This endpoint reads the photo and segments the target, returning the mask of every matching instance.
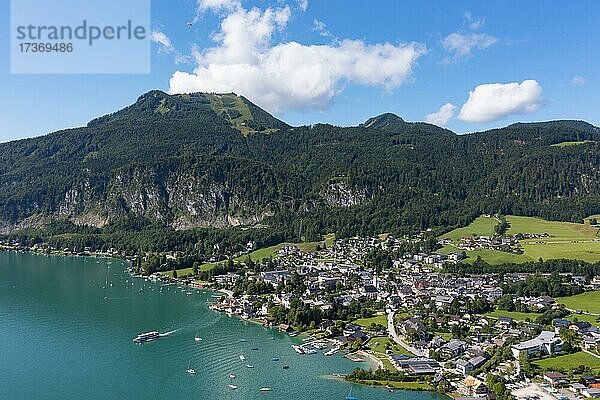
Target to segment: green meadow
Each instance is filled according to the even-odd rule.
[[[592,291],[583,293],[573,296],[556,298],[556,301],[560,304],[564,304],[568,308],[574,310],[578,310],[589,313],[596,314],[600,314],[600,291]],[[578,317],[583,322],[584,315],[574,315],[574,317]]]
[[[598,227],[589,225],[589,218],[583,223],[576,223],[553,221],[549,221],[539,218],[508,215],[506,218],[510,224],[507,234],[512,235],[519,233],[528,234],[541,234],[546,233],[552,236],[548,238],[526,239],[521,241],[524,254],[515,254],[499,251],[484,249],[466,252],[469,257],[468,262],[473,262],[479,256],[491,264],[498,264],[512,262],[516,263],[536,260],[540,258],[547,259],[556,259],[560,258],[575,259],[591,262],[600,261],[600,237],[598,237]],[[494,218],[481,216],[466,227],[458,228],[439,237],[453,239],[453,245],[446,245],[441,251],[446,253],[458,250],[453,246],[459,242],[461,237],[480,236],[491,236],[494,232],[494,226],[498,223]]]
[[[533,364],[544,370],[548,370],[552,371],[559,370],[571,370],[581,365],[590,367],[596,372],[600,371],[600,359],[584,352],[580,351],[575,353],[534,361]]]
[[[504,317],[509,317],[517,321],[535,321],[541,314],[537,313],[533,313],[515,312],[500,310],[496,310],[483,315],[495,318]]]

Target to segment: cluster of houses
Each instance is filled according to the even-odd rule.
[[[583,375],[574,383],[569,382],[567,375],[559,372],[545,372],[542,379],[549,385],[554,388],[560,387],[567,388],[577,395],[587,398],[600,398],[600,379],[593,376]]]
[[[476,236],[474,237],[465,237],[461,238],[459,243],[455,244],[456,248],[460,250],[470,251],[474,251],[482,249],[495,250],[515,253],[518,254],[523,252],[519,245],[519,241],[516,236],[503,237],[487,236]],[[453,243],[449,238],[443,241],[446,244]]]

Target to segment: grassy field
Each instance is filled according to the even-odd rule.
[[[440,238],[444,239],[448,238],[453,240],[454,243],[458,243],[462,237],[470,237],[474,234],[477,236],[492,236],[494,233],[494,227],[498,222],[492,217],[479,216],[481,217],[476,218],[472,223],[465,227],[455,229],[441,236]]]
[[[241,97],[231,93],[226,93],[224,94],[204,94],[209,100],[210,106],[217,114],[225,116],[232,123],[234,128],[238,130],[245,135],[257,132],[248,126],[249,122],[253,121],[253,116],[248,106]],[[272,133],[276,131],[276,129],[266,129],[261,133]]]
[[[452,333],[448,332],[435,332],[434,331],[433,336],[438,336],[447,341],[451,340],[453,337]]]
[[[542,314],[536,313],[531,313],[513,312],[501,310],[496,310],[483,315],[496,318],[503,317],[509,317],[515,320],[520,321],[525,321],[528,319],[531,321],[536,321],[534,320]]]
[[[385,354],[386,345],[390,344],[390,350],[395,354],[403,354],[409,356],[415,356],[412,353],[403,347],[393,342],[390,338],[381,336],[383,337],[374,337],[369,340],[367,344],[373,351]]]
[[[392,364],[389,359],[389,357],[386,353],[386,348],[392,351],[393,354],[403,354],[409,356],[415,356],[403,347],[393,342],[390,338],[386,337],[372,337],[366,344],[372,351],[374,356],[378,358],[382,362],[385,369],[392,371],[396,371],[396,368]]]
[[[253,262],[259,262],[266,258],[275,258],[278,251],[285,246],[294,246],[305,252],[314,252],[317,250],[317,246],[331,246],[335,240],[335,234],[328,234],[323,236],[323,241],[296,243],[287,242],[264,248],[259,249],[245,255],[235,258],[234,261],[239,263],[247,260],[249,255]],[[226,263],[228,261],[224,260],[214,263],[206,263],[201,265],[199,269],[202,271],[211,269],[217,265]],[[179,271],[186,271],[189,269],[183,269]],[[191,274],[191,267],[189,270]]]
[[[597,372],[600,371],[600,359],[586,353],[580,351],[572,354],[543,359],[538,361],[534,361],[533,364],[544,370],[558,370],[556,369],[569,370],[581,365],[588,366]]]
[[[365,327],[368,327],[373,323],[379,324],[384,326],[387,327],[387,316],[385,315],[379,315],[381,316],[377,316],[369,318],[361,318],[354,321],[353,322],[358,325]]]
[[[599,326],[600,324],[598,321],[599,316],[595,315],[587,314],[572,314],[568,316],[567,315],[566,319],[572,321],[576,320],[580,322],[588,322],[593,325],[595,326]]]
[[[553,221],[548,221],[540,218],[517,216],[507,216],[507,219],[511,225],[507,234],[526,233],[548,233],[555,237],[547,239],[547,241],[564,240],[583,240],[593,238],[597,238],[598,229],[587,224]]]
[[[594,143],[596,141],[586,140],[584,141],[567,141],[554,144],[551,145],[551,147],[567,147],[584,144],[590,143]]]
[[[544,220],[540,218],[516,216],[510,215],[506,217],[511,226],[506,234],[513,235],[519,233],[539,234],[548,233],[553,237],[547,238],[522,240],[523,255],[485,249],[466,252],[469,257],[468,262],[473,262],[479,256],[491,264],[499,264],[512,261],[516,263],[536,260],[540,258],[547,259],[565,258],[581,260],[591,262],[600,261],[600,240],[597,227],[588,225],[589,218],[583,224]],[[496,223],[495,219],[482,216],[466,227],[456,229],[440,237],[453,239],[453,244],[459,243],[461,237],[470,236],[474,234],[488,236],[493,234],[493,229]],[[448,245],[440,250],[445,253],[456,251],[455,246]]]
[[[594,291],[590,292],[587,292],[573,296],[567,297],[561,297],[555,300],[560,304],[564,304],[567,308],[575,310],[579,310],[590,313],[600,314],[600,291]]]
[[[476,261],[478,256],[491,264],[516,263],[520,263],[532,260],[530,258],[522,254],[516,254],[486,249],[481,249],[474,251],[466,251],[468,258],[464,262],[471,263]],[[438,250],[441,253],[446,254],[457,251],[456,247],[449,245],[447,245]]]

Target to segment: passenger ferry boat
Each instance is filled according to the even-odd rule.
[[[157,331],[152,331],[150,332],[142,333],[137,335],[133,340],[134,343],[142,343],[152,341],[159,338],[161,336],[159,332]]]

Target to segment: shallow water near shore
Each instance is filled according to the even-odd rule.
[[[344,399],[350,389],[349,383],[324,378],[328,374],[349,372],[356,367],[367,367],[362,363],[355,363],[336,355],[328,358],[320,354],[299,356],[290,347],[299,340],[269,329],[212,311],[206,307],[212,293],[175,286],[165,286],[129,276],[122,261],[79,257],[46,256],[12,252],[0,252],[0,399],[6,399],[213,399]],[[389,394],[386,389],[355,385],[352,393],[362,400],[399,399],[436,400],[444,398],[434,393],[397,391]],[[132,340],[137,334],[153,330],[172,333],[153,342],[135,346]],[[194,377],[186,373],[189,361],[197,373]],[[271,387],[271,392],[259,392],[260,387]],[[239,359],[240,352],[246,356],[245,362]],[[238,386],[237,390],[229,389],[229,384]],[[197,334],[203,341],[194,341]],[[259,350],[252,351],[253,344]]]

